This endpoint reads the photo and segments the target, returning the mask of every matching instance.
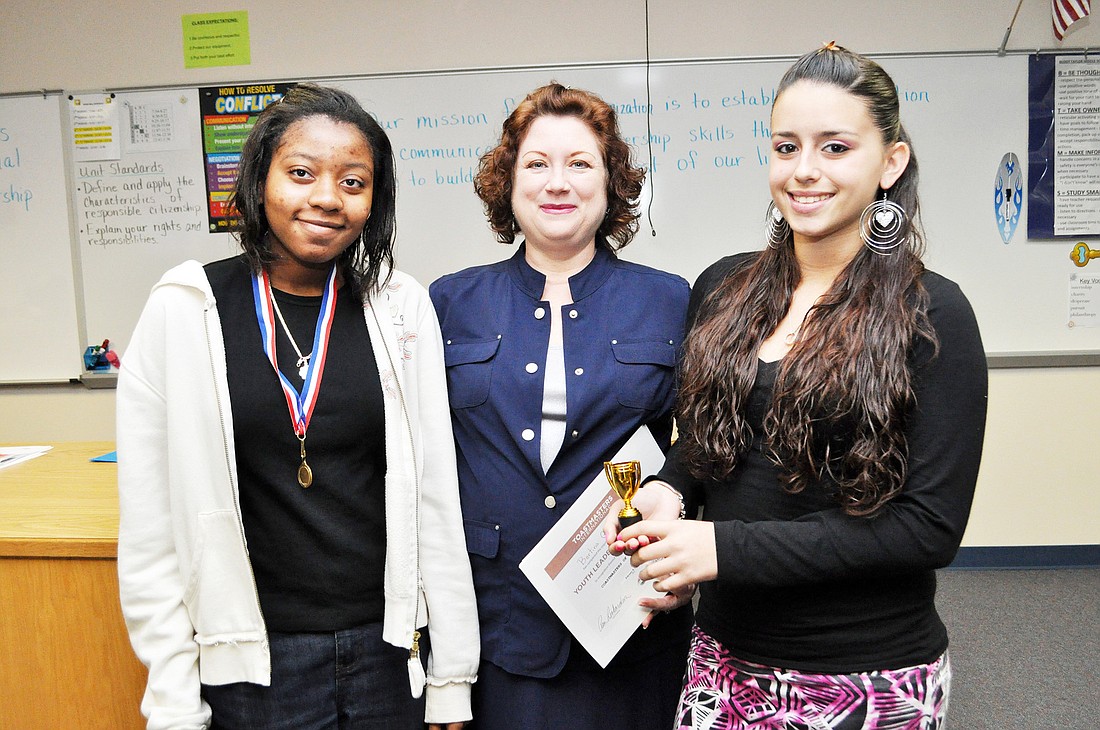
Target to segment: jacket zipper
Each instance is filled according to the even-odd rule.
[[[420,633],[416,625],[419,612],[419,601],[421,589],[420,558],[420,543],[419,538],[421,526],[419,521],[420,489],[419,472],[413,431],[401,382],[390,349],[388,339],[379,319],[373,300],[370,304],[371,313],[382,339],[382,343],[397,387],[400,405],[413,458],[414,500],[414,514],[416,530],[415,539],[415,607],[413,621],[412,643],[410,649],[410,659],[418,657]]]
[[[231,458],[226,437],[226,425],[224,417],[224,409],[220,397],[220,392],[216,378],[216,368],[212,350],[209,322],[210,308],[204,304],[204,316],[203,321],[209,360],[223,443],[223,451],[236,514],[238,518],[238,528],[242,544],[249,566],[249,575],[257,608],[262,618],[258,588],[251,566],[245,533],[243,525],[243,517],[239,503],[238,489],[233,481],[233,474]],[[266,621],[263,629],[266,637]]]

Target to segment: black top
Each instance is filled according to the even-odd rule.
[[[204,267],[216,298],[224,342],[232,411],[242,517],[265,622],[269,630],[306,632],[338,630],[382,620],[385,547],[384,496],[385,456],[382,390],[360,301],[343,287],[339,290],[326,365],[305,445],[314,480],[307,490],[296,483],[301,451],[282,389],[262,347],[248,265],[242,256],[209,264]],[[279,307],[303,354],[311,352],[322,297],[301,297],[274,291]],[[302,388],[294,351],[276,318],[276,350],[281,369],[296,388]]]
[[[778,470],[761,451],[762,420],[771,397],[779,363],[762,363],[746,410],[756,438],[727,482],[699,482],[686,475],[674,446],[659,476],[685,491],[690,503],[705,505],[704,518],[715,522],[719,579],[702,585],[697,623],[738,658],[808,672],[845,673],[899,668],[931,662],[947,648],[947,633],[934,607],[935,568],[949,564],[956,553],[968,519],[982,448],[986,410],[987,374],[984,352],[972,308],[955,283],[928,271],[922,279],[931,296],[929,315],[941,348],[936,358],[928,342],[916,340],[911,359],[916,405],[908,421],[909,471],[903,490],[874,517],[849,517],[828,494],[830,484],[812,485],[796,495],[783,490]],[[725,258],[704,271],[693,288],[688,324],[693,323],[701,302],[746,255]]]

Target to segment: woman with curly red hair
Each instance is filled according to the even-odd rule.
[[[442,277],[430,289],[442,328],[466,538],[474,575],[482,637],[482,660],[473,696],[476,727],[509,730],[539,727],[602,728],[615,726],[667,730],[673,719],[692,617],[686,596],[671,595],[645,604],[672,612],[654,616],[646,632],[637,632],[605,670],[576,642],[517,566],[637,429],[648,426],[664,449],[669,446],[674,395],[674,371],[682,339],[689,288],[683,278],[620,260],[615,254],[634,235],[644,170],[631,163],[629,147],[620,137],[613,108],[593,94],[553,83],[533,91],[505,121],[499,145],[484,156],[474,186],[501,243],[524,239],[511,259]]]

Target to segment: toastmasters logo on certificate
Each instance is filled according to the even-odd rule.
[[[247,10],[234,12],[182,15],[183,45],[185,68],[199,68],[250,64],[250,40]]]

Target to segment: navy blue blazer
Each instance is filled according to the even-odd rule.
[[[681,277],[622,260],[600,247],[591,263],[568,280],[574,303],[563,307],[562,317],[567,396],[566,440],[547,474],[541,467],[540,448],[544,370],[551,320],[548,302],[541,300],[546,278],[527,264],[523,244],[511,259],[441,277],[429,287],[442,329],[465,530],[478,603],[483,658],[512,673],[536,677],[555,677],[567,662],[571,635],[522,573],[518,564],[600,472],[604,461],[612,457],[639,427],[648,425],[663,448],[668,449],[675,392],[675,370],[684,335],[689,286]],[[668,616],[658,616],[646,632],[637,632],[614,662],[655,652],[673,641],[685,641],[691,622],[689,606]]]

